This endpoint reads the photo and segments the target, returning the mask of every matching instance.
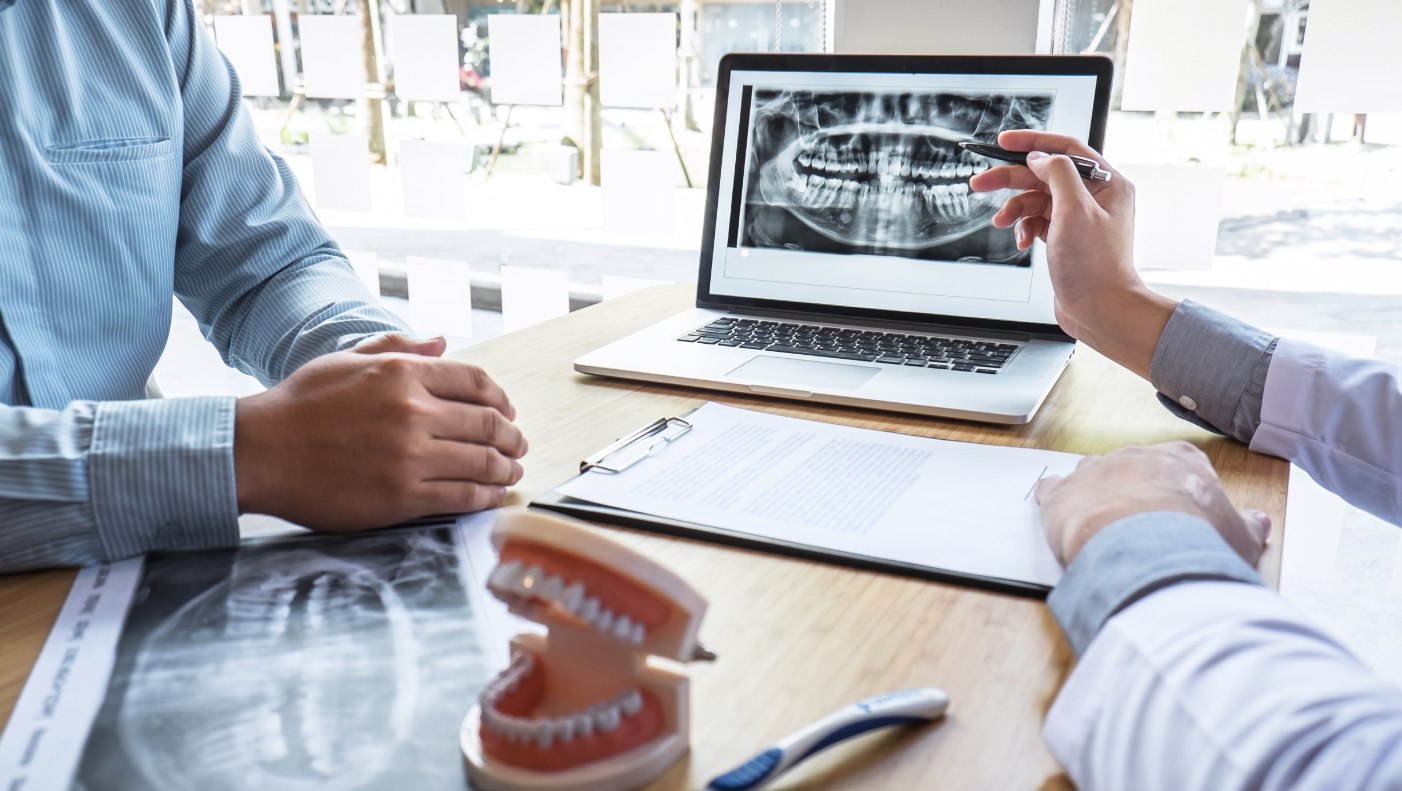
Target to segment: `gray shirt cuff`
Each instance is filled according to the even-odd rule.
[[[1178,416],[1208,430],[1230,436],[1248,444],[1260,423],[1263,394],[1269,364],[1278,340],[1275,336],[1190,300],[1184,300],[1173,313],[1158,343],[1151,364],[1150,379],[1159,392],[1160,401]]]
[[[1106,621],[1116,613],[1153,592],[1179,582],[1191,580],[1227,580],[1261,585],[1260,578],[1205,520],[1177,511],[1156,511],[1127,517],[1108,525],[1086,543],[1048,598],[1048,604],[1078,657],[1084,652]]]

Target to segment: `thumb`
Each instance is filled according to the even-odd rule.
[[[1272,519],[1265,513],[1257,509],[1242,509],[1241,514],[1253,536],[1264,546],[1272,528]]]
[[[440,357],[446,349],[446,339],[442,336],[424,339],[414,338],[401,333],[389,333],[368,338],[355,345],[352,350],[357,353],[367,354],[402,353],[433,357]]]
[[[1038,151],[1032,151],[1027,154],[1026,162],[1029,169],[1043,182],[1047,184],[1052,195],[1054,205],[1068,206],[1081,203],[1091,198],[1082,179],[1070,159],[1063,155],[1053,155]]]
[[[1041,505],[1045,497],[1049,496],[1064,480],[1063,476],[1051,475],[1039,479],[1034,486],[1034,499],[1037,504]]]

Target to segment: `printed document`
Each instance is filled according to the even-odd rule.
[[[1071,473],[1080,457],[1067,453],[937,440],[772,415],[711,403],[686,418],[694,427],[619,474],[594,469],[559,488],[559,494],[601,505],[837,551],[963,573],[1054,586],[1062,574],[1040,527],[1033,491],[1041,477]]]

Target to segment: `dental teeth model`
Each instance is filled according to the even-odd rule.
[[[459,736],[470,780],[481,791],[623,791],[645,785],[673,764],[689,748],[689,684],[685,674],[649,664],[650,655],[681,662],[713,658],[698,642],[697,634],[707,603],[683,580],[649,559],[607,539],[583,524],[535,512],[510,511],[502,513],[492,535],[500,560],[487,579],[487,589],[518,615],[547,626],[547,634],[523,633],[512,639],[512,663],[483,690],[479,702],[464,720]]]

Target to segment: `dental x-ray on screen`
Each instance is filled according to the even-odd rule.
[[[1046,129],[1055,97],[1053,91],[784,89],[754,89],[739,246],[821,253],[884,255],[926,260],[1030,266],[1031,252],[1017,250],[1012,230],[993,228],[991,220],[1008,193],[971,193],[967,179],[996,163],[958,148],[959,141],[994,142],[1001,129]]]

